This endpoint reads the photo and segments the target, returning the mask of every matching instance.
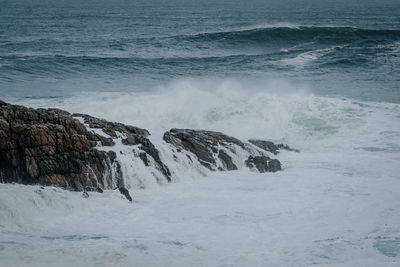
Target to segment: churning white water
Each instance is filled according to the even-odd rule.
[[[217,130],[242,139],[257,138],[280,141],[299,149],[300,153],[283,151],[277,157],[283,164],[283,172],[260,174],[244,170],[212,173],[184,164],[173,167],[175,176],[172,183],[158,185],[150,175],[133,178],[141,180],[144,186],[138,185],[136,180],[131,181],[134,203],[128,203],[116,190],[90,194],[88,199],[82,198],[80,192],[70,192],[55,188],[4,184],[0,185],[0,266],[36,265],[41,266],[303,266],[309,265],[360,266],[398,266],[400,262],[400,105],[316,96],[298,88],[293,92],[293,85],[277,81],[268,84],[261,88],[259,84],[245,84],[235,81],[217,81],[182,80],[147,93],[124,93],[83,94],[78,97],[42,99],[7,99],[9,101],[35,107],[58,107],[73,112],[81,112],[111,120],[147,128],[152,134],[151,139],[161,151],[161,156],[168,166],[169,155],[161,138],[164,131],[174,127]],[[133,165],[124,172],[146,172]]]

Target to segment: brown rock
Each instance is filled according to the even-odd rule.
[[[110,159],[108,153],[94,149],[92,144],[96,135],[87,131],[85,126],[67,112],[56,109],[31,109],[24,107],[5,103],[0,101],[0,182],[14,182],[28,184],[52,185],[73,190],[81,190],[85,187],[94,188],[104,188],[103,181],[107,180],[111,184],[112,175],[104,171],[115,162],[116,158]],[[116,179],[122,179],[122,174],[118,172]]]

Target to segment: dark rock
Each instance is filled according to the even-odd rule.
[[[277,146],[279,149],[283,149],[288,151],[299,152],[300,152],[300,150],[292,148],[287,145],[283,144],[277,144]]]
[[[248,144],[246,144],[237,139],[218,132],[201,130],[181,129],[172,129],[165,133],[163,137],[164,141],[172,145],[176,148],[182,151],[188,151],[194,154],[197,158],[200,164],[211,170],[237,170],[238,168],[233,162],[232,158],[228,153],[228,151],[232,153],[231,155],[237,153],[236,149],[242,149],[241,153],[245,153],[250,154],[249,158],[244,163],[249,167],[254,167],[260,172],[274,172],[281,169],[281,163],[276,159],[271,159],[265,155],[265,153],[253,148]],[[259,140],[257,141],[252,140],[252,143],[256,143],[262,148],[275,154],[278,153],[279,147],[271,142]],[[217,164],[216,160],[218,160],[223,164]],[[185,154],[190,158],[189,154]]]
[[[139,156],[143,162],[145,166],[149,166],[149,161],[147,157],[147,154],[143,152],[138,154],[140,155]]]
[[[255,167],[260,173],[269,172],[275,172],[281,170],[281,163],[276,159],[272,159],[266,156],[249,156],[249,158],[245,161],[245,165],[250,168],[254,168]]]
[[[117,157],[116,153],[113,151],[108,151],[107,154],[108,158],[112,161],[114,161]]]
[[[128,201],[132,202],[132,197],[131,197],[129,192],[128,189],[124,188],[126,187],[121,187],[119,188],[118,188],[120,193],[125,196],[125,197]]]
[[[114,122],[109,122],[105,120],[93,117],[89,115],[76,113],[71,116],[76,117],[81,117],[83,118],[85,123],[89,125],[90,128],[101,129],[105,133],[113,138],[117,138],[118,137],[117,132],[119,132],[127,135],[128,137],[132,135],[141,135],[146,136],[150,135],[148,131],[137,127]]]
[[[147,167],[149,163],[149,156],[154,159],[155,166],[170,182],[171,174],[168,168],[160,159],[159,152],[146,136],[150,135],[147,130],[132,126],[107,121],[83,114],[70,115],[68,112],[57,109],[31,109],[21,106],[11,105],[1,101],[0,106],[0,182],[14,182],[28,184],[52,185],[72,190],[82,191],[86,188],[90,191],[99,191],[98,188],[105,188],[103,182],[106,181],[108,185],[113,184],[112,178],[117,184],[123,186],[121,169],[115,152],[111,151],[108,152],[96,149],[97,146],[115,146],[113,138],[125,137],[122,142],[127,145],[138,145],[143,152],[139,155]],[[101,129],[109,138],[87,130],[86,126],[74,117],[82,117],[85,123],[92,128]],[[109,169],[116,168],[116,176]]]
[[[101,129],[105,133],[113,138],[117,138],[119,137],[118,133],[125,135],[125,138],[121,140],[124,145],[139,145],[139,149],[145,152],[145,157],[142,153],[138,154],[147,167],[149,162],[147,155],[152,157],[154,159],[156,166],[155,166],[165,177],[170,183],[171,179],[171,174],[169,169],[161,160],[159,156],[159,152],[147,137],[151,134],[147,130],[143,129],[133,126],[121,124],[122,123],[109,122],[105,120],[96,118],[85,114],[74,114],[71,116],[78,117],[83,117],[85,124],[88,124],[90,128]],[[101,140],[103,144],[106,140]]]
[[[287,145],[283,144],[274,144],[273,142],[269,141],[262,140],[256,139],[252,139],[248,140],[250,143],[264,150],[272,153],[275,155],[277,155],[278,154],[280,149],[284,149],[285,150],[299,152],[299,150],[295,149],[292,148]]]
[[[73,190],[82,191],[87,187],[95,191],[98,185],[103,186],[104,179],[111,185],[112,174],[105,171],[115,162],[115,154],[97,150],[93,146],[99,141],[104,143],[107,139],[99,135],[87,131],[86,127],[67,112],[57,109],[31,109],[21,106],[0,102],[0,182],[13,182],[27,184],[51,185]],[[117,173],[116,179],[122,179],[122,173]]]
[[[85,198],[89,198],[89,195],[87,191],[85,191],[82,193],[82,197]]]
[[[172,181],[171,180],[171,174],[169,169],[161,160],[159,155],[159,151],[155,148],[154,144],[152,144],[150,140],[144,136],[140,135],[136,136],[137,141],[140,145],[139,148],[153,158],[155,162],[156,166],[157,169],[164,175],[168,182]],[[146,158],[145,160],[148,164],[147,156],[146,154]],[[143,156],[141,158],[143,161]]]
[[[276,159],[271,159],[268,163],[269,171],[272,172],[276,172],[282,170],[280,161],[279,161]]]
[[[88,131],[87,133],[89,137],[90,142],[89,140],[91,146],[94,147],[98,145],[99,142],[101,146],[114,146],[115,144],[115,142],[111,139],[113,138],[107,138],[98,134],[96,134],[92,132]]]
[[[104,192],[102,188],[98,187],[96,189],[97,192],[102,193]]]
[[[117,157],[124,152],[104,151],[106,147],[115,145],[113,138],[122,138],[122,143],[133,147],[134,155],[142,160],[145,166],[155,167],[167,180],[171,182],[171,173],[168,167],[162,162],[159,152],[150,140],[148,131],[137,127],[107,121],[83,114],[73,114],[57,109],[33,109],[7,103],[0,101],[0,182],[30,184],[50,185],[77,191],[101,191],[115,185],[128,195],[131,200],[122,178],[122,169]],[[232,155],[251,155],[246,161],[247,166],[256,168],[261,172],[269,171],[273,172],[282,169],[279,160],[267,158],[265,152],[237,139],[218,132],[200,130],[180,129],[172,129],[163,135],[164,141],[174,146],[175,153],[184,153],[191,162],[198,162],[210,170],[237,170],[238,166],[233,163]],[[267,151],[277,154],[280,149],[295,150],[283,144],[276,145],[271,142],[259,140],[250,140],[251,143]],[[83,117],[83,125],[76,117]],[[172,155],[178,162],[178,156]],[[84,124],[89,125],[89,131]],[[105,134],[98,134],[101,130]],[[138,148],[140,152],[136,153]]]
[[[232,149],[232,145],[236,145],[244,149],[245,149],[244,143],[237,139],[218,132],[201,130],[181,129],[172,129],[165,133],[163,137],[164,141],[173,145],[178,149],[189,151],[195,155],[196,155],[200,163],[201,164],[211,170],[217,170],[214,154],[222,161],[225,166],[225,170],[232,170],[237,169],[230,156],[223,150],[218,150],[218,147],[224,147],[229,150]]]
[[[105,191],[99,186],[95,187],[86,187],[85,186],[84,191],[92,191],[100,193],[102,193]]]
[[[127,138],[123,139],[122,138],[122,143],[126,145],[135,145],[139,143],[136,142],[136,138],[133,136],[128,136]]]
[[[236,170],[238,169],[236,165],[232,162],[232,160],[231,156],[228,155],[223,149],[219,150],[218,157],[223,162],[225,170]]]

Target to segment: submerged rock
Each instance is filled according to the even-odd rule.
[[[250,168],[251,169],[255,167],[260,173],[269,172],[275,172],[281,170],[281,163],[276,159],[272,159],[266,156],[249,156],[249,157],[245,162],[246,166]]]
[[[125,197],[128,201],[132,202],[133,199],[132,198],[128,190],[129,189],[124,188],[126,187],[121,187],[119,188],[118,188],[120,193],[125,196]]]

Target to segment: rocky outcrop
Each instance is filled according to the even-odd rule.
[[[183,129],[172,129],[165,133],[163,137],[164,141],[176,147],[178,151],[183,150],[188,151],[195,155],[200,163],[205,167],[213,171],[218,170],[236,170],[238,169],[228,152],[235,153],[236,146],[245,150],[245,144],[239,140],[219,132],[201,130]],[[218,164],[219,161],[222,164]]]
[[[68,112],[56,109],[29,109],[25,107],[0,102],[0,182],[14,182],[26,184],[54,185],[72,190],[95,190],[99,187],[104,187],[104,181],[111,181],[111,176],[107,174],[106,169],[115,162],[116,155],[112,152],[106,152],[93,149],[97,141],[103,139],[98,135],[87,131],[86,127],[76,119],[72,118]],[[104,179],[96,179],[100,176]]]
[[[96,191],[101,192],[105,189],[118,189],[128,200],[132,201],[127,188],[126,177],[137,182],[132,185],[141,188],[145,187],[144,179],[155,179],[158,183],[169,182],[174,174],[162,159],[171,164],[177,163],[178,159],[187,161],[183,166],[196,166],[201,172],[205,170],[218,171],[229,171],[247,167],[262,172],[274,172],[282,169],[279,160],[268,157],[268,151],[277,154],[279,149],[293,150],[285,145],[276,145],[271,142],[251,139],[249,144],[219,132],[185,129],[172,129],[164,134],[163,139],[167,144],[162,145],[164,149],[163,157],[149,138],[150,133],[146,130],[133,126],[108,121],[83,114],[73,114],[57,109],[34,109],[0,102],[0,182],[30,184],[51,185],[71,190],[84,191],[83,197],[88,197],[87,191]]]
[[[167,181],[171,181],[171,174],[169,168],[161,161],[160,157],[159,152],[151,141],[147,138],[150,134],[147,130],[139,128],[134,126],[126,125],[120,123],[110,122],[84,114],[73,114],[72,117],[83,118],[84,123],[91,129],[101,130],[103,135],[100,135],[99,140],[102,145],[108,145],[112,146],[116,144],[113,139],[121,138],[122,144],[129,146],[138,146],[138,148],[144,152],[138,154],[140,158],[147,167],[149,164],[149,156],[154,159],[155,164],[157,169],[163,174]]]
[[[255,168],[260,172],[275,172],[281,170],[281,163],[276,159],[272,159],[267,156],[265,152],[255,149],[251,146],[235,138],[231,137],[219,132],[201,130],[181,129],[172,129],[164,134],[164,141],[173,145],[180,151],[189,151],[199,160],[200,164],[213,171],[218,170],[237,170],[239,165],[245,164],[244,165],[251,169]],[[270,144],[275,146],[271,141]]]
[[[124,187],[123,175],[115,152],[107,149],[98,149],[99,146],[110,147],[115,145],[114,138],[122,137],[133,145],[138,145],[156,161],[160,163],[160,168],[165,176],[169,177],[170,173],[167,167],[163,165],[153,144],[146,138],[149,134],[147,130],[142,129],[132,126],[109,122],[86,115],[76,114],[72,115],[65,111],[54,109],[31,109],[21,106],[0,102],[0,182],[13,182],[27,184],[53,185],[67,189],[81,191],[96,191],[101,192],[105,189]],[[103,132],[89,131],[85,125],[75,118],[80,116],[90,126]]]

